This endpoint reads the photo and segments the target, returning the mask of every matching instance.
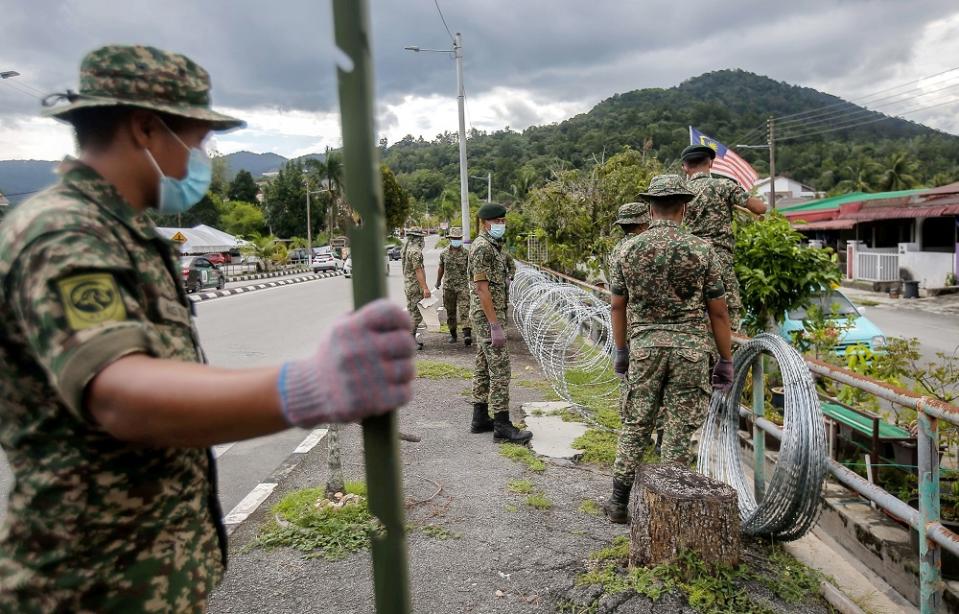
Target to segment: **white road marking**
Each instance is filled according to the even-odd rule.
[[[213,447],[213,452],[214,458],[220,458],[224,454],[232,447],[234,446],[236,442],[232,442],[234,443],[220,444]]]
[[[307,437],[294,449],[294,453],[306,453],[313,449],[323,438],[327,434],[328,430],[324,428],[319,429],[315,429],[307,435]]]
[[[270,496],[277,485],[276,483],[260,483],[249,493],[227,514],[223,520],[225,525],[239,525],[251,514]]]

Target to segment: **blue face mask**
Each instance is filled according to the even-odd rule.
[[[158,209],[160,213],[173,214],[184,212],[202,200],[209,188],[212,181],[212,164],[209,158],[202,149],[187,147],[177,135],[167,127],[170,133],[189,153],[187,176],[181,179],[166,176],[149,150],[145,150],[149,159],[160,175],[158,203]]]
[[[453,239],[455,240],[451,240],[451,246],[455,248],[461,248],[463,243],[462,240],[457,240]]]
[[[490,226],[489,233],[493,238],[498,239],[502,238],[505,234],[506,230],[506,223],[495,223]]]

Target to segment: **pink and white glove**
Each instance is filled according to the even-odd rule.
[[[381,415],[409,402],[412,395],[411,383],[416,373],[413,360],[414,344],[409,332],[413,323],[405,311],[385,299],[379,299],[348,315],[338,319],[322,337],[316,354],[309,358],[287,362],[282,366],[277,382],[284,418],[292,426],[310,427],[322,423],[358,421],[371,416]]]
[[[506,344],[506,334],[501,324],[490,324],[491,338],[491,346],[497,348],[503,348]]]

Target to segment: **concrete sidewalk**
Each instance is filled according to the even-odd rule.
[[[895,298],[890,298],[888,293],[876,292],[865,290],[844,284],[841,289],[854,303],[875,304],[897,308],[915,310],[945,315],[959,315],[959,294],[949,294],[931,297],[913,299]]]

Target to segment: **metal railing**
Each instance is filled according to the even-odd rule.
[[[883,400],[916,410],[918,418],[918,480],[919,500],[918,509],[913,508],[879,486],[865,479],[833,459],[827,458],[827,469],[839,483],[864,497],[917,531],[919,535],[919,553],[920,613],[925,614],[936,612],[942,603],[941,548],[959,557],[959,535],[944,527],[940,520],[940,500],[939,421],[943,420],[954,425],[959,425],[959,407],[905,390],[860,374],[807,357],[804,361],[813,374],[865,392]],[[740,415],[753,421],[753,466],[757,497],[761,496],[765,479],[765,432],[781,441],[783,430],[765,417],[765,382],[762,356],[754,362],[752,373],[752,408],[740,406]],[[598,295],[609,296],[609,291],[580,281],[544,267],[528,264],[559,283],[571,283]],[[734,337],[735,342],[745,341],[746,337]],[[890,256],[890,254],[859,254],[863,255]]]

